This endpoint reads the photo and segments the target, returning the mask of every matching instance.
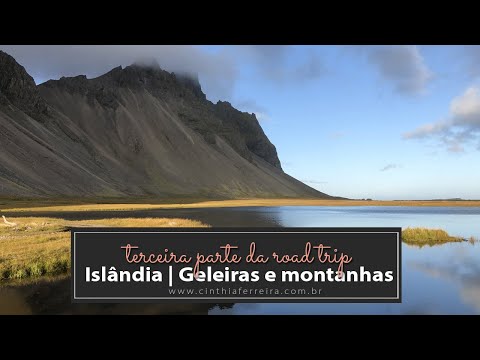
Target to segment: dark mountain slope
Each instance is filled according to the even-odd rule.
[[[292,197],[327,197],[283,172],[275,148],[265,135],[254,115],[240,112],[224,101],[214,104],[207,100],[196,78],[189,76],[180,76],[161,70],[158,66],[144,67],[136,65],[115,69],[95,79],[88,79],[84,76],[49,81],[38,86],[22,67],[10,56],[0,51],[0,195],[31,196],[160,196],[257,197],[287,196]]]

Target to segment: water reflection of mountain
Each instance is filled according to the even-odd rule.
[[[267,211],[262,211],[262,208],[256,208],[255,211],[249,211],[248,207],[243,208],[228,208],[228,210],[221,208],[205,208],[183,209],[159,209],[147,210],[125,211],[90,211],[46,212],[39,211],[29,212],[22,212],[22,216],[29,217],[47,217],[60,218],[68,220],[90,220],[112,218],[157,218],[184,218],[201,221],[214,227],[275,227],[280,226],[277,215]],[[11,213],[5,212],[4,215],[8,218],[9,216],[14,217],[16,213]]]
[[[50,281],[43,281],[33,284],[8,288],[0,288],[0,314],[134,314],[207,314],[212,309],[225,311],[233,308],[234,303],[222,304],[207,303],[201,304],[71,304],[71,285],[69,277],[60,280]],[[71,220],[135,217],[141,218],[150,217],[178,217],[198,220],[216,227],[229,226],[269,227],[280,226],[267,212],[256,211],[251,212],[244,209],[229,209],[227,214],[224,209],[185,209],[165,210],[126,211],[61,212],[46,212],[25,213],[21,216],[41,216],[56,217]]]
[[[143,315],[178,314],[208,314],[208,311],[217,307],[221,309],[228,309],[233,307],[234,303],[224,303],[218,304],[210,303],[190,304],[190,303],[178,304],[71,304],[71,282],[70,278],[65,278],[57,281],[45,281],[23,286],[0,289],[0,314],[116,314],[134,314]]]

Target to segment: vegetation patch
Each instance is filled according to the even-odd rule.
[[[129,211],[163,209],[203,208],[273,206],[398,206],[427,207],[431,206],[452,207],[480,207],[480,200],[438,200],[416,201],[387,201],[369,200],[324,199],[290,198],[265,198],[209,200],[205,199],[190,199],[186,198],[178,199],[145,199],[141,198],[135,199],[124,199],[120,198],[114,199],[90,198],[78,199],[74,198],[68,199],[4,199],[0,199],[0,210],[5,213],[40,212],[119,211]]]
[[[402,241],[408,244],[419,245],[434,245],[446,243],[451,242],[460,242],[464,240],[462,237],[452,236],[444,230],[440,229],[420,228],[421,227],[411,228],[410,227],[402,230]]]
[[[207,225],[197,221],[175,218],[119,218],[96,220],[69,221],[62,219],[48,218],[21,217],[17,218],[8,218],[9,222],[16,223],[16,227],[0,223],[0,283],[8,281],[64,274],[70,270],[70,234],[69,229],[73,227],[206,227]]]

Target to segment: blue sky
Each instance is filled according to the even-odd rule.
[[[164,46],[0,46],[16,58],[39,83],[52,78],[82,74],[92,77],[100,75],[114,66],[127,65],[141,57],[155,57],[165,70],[198,72],[205,93],[211,101],[226,100],[241,110],[256,113],[266,134],[275,145],[284,169],[287,173],[328,194],[354,198],[393,199],[465,198],[480,199],[480,48],[460,46]]]
[[[275,79],[255,70],[256,65],[238,62],[239,75],[232,93],[232,104],[249,111],[256,111],[254,104],[249,108],[248,100],[254,101],[262,114],[261,123],[267,135],[276,146],[285,171],[293,176],[326,193],[347,197],[383,199],[480,198],[479,138],[468,141],[458,141],[453,147],[445,144],[441,133],[406,139],[406,135],[427,124],[440,122],[450,117],[450,109],[453,99],[462,97],[468,89],[478,84],[472,72],[469,50],[462,47],[418,46],[399,51],[413,52],[417,64],[397,64],[391,69],[379,61],[388,62],[390,56],[402,57],[394,51],[391,55],[388,48],[378,61],[373,60],[376,48],[333,46],[300,46],[287,49],[288,68],[302,67],[312,52],[321,64],[322,71],[310,79]],[[478,127],[479,111],[476,127],[467,130],[473,134]],[[404,62],[413,61],[409,56],[405,56]],[[382,73],[382,64],[390,70]]]

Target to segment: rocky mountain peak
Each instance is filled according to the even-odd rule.
[[[124,69],[122,74],[120,75],[125,82],[143,86],[151,90],[158,90],[169,91],[177,94],[183,92],[180,90],[185,89],[191,91],[195,96],[202,99],[206,99],[206,96],[203,92],[199,81],[198,74],[189,72],[173,73],[163,70],[155,59],[146,60],[138,61]]]
[[[34,80],[10,55],[0,52],[0,144],[10,144],[2,148],[0,159],[0,195],[43,196],[103,196],[110,197],[141,196],[177,197],[182,196],[228,198],[269,196],[308,197],[327,196],[283,173],[275,148],[263,131],[255,115],[238,111],[228,101],[214,104],[206,99],[196,74],[177,74],[164,71],[160,67],[135,64],[124,68],[118,67],[97,78],[88,78],[84,75],[51,80],[36,87]]]
[[[269,163],[279,169],[282,169],[275,146],[268,139],[258,121],[255,114],[251,114],[246,112],[242,112],[232,106],[232,104],[227,101],[218,101],[214,107],[216,115],[223,119],[224,123],[236,129],[236,133],[242,134],[246,148],[251,152],[262,158]]]
[[[199,83],[199,78],[197,73],[177,73],[179,74],[175,74],[177,78],[177,79],[182,85],[190,90],[198,97],[204,99],[206,99],[206,95],[203,93],[200,82]]]
[[[190,96],[202,100],[206,100],[206,96],[203,92],[197,74],[185,73],[177,74],[168,72],[162,69],[155,60],[141,60],[123,68],[119,66],[104,74],[96,78],[91,79],[87,79],[85,75],[73,77],[63,77],[58,80],[50,80],[42,84],[41,87],[59,87],[67,90],[72,93],[80,93],[92,97],[102,96],[106,93],[109,93],[109,97],[113,99],[118,88],[128,88],[136,90],[145,89],[159,97],[167,96],[180,97]]]
[[[47,111],[47,106],[44,100],[40,97],[34,80],[27,72],[24,67],[19,64],[13,57],[0,50],[0,97],[2,97],[4,102],[6,100],[18,108],[24,111],[30,115],[39,113],[43,113]]]

